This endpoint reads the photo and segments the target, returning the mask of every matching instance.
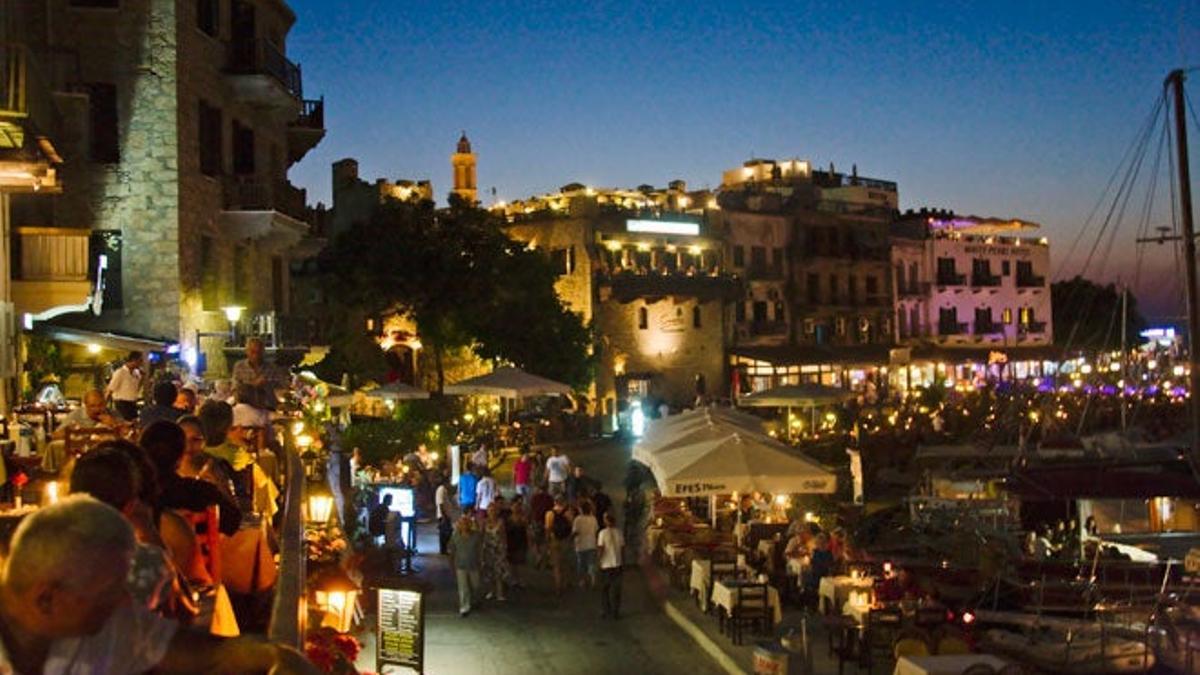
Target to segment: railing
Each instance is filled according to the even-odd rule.
[[[13,271],[16,278],[29,281],[86,281],[89,277],[89,250],[90,230],[74,228],[18,227],[13,238],[13,258],[17,263]]]
[[[1044,321],[1031,321],[1020,324],[1019,330],[1022,334],[1035,333],[1044,333],[1046,329],[1047,323]]]
[[[786,321],[754,321],[751,325],[750,330],[752,335],[759,336],[765,336],[786,335],[788,331],[788,325]]]
[[[1016,286],[1020,288],[1039,287],[1045,287],[1045,276],[1023,275],[1018,275],[1016,281]]]
[[[226,176],[224,193],[226,210],[237,211],[267,211],[274,210],[305,222],[309,220],[305,191],[295,187],[285,181],[270,181],[251,176]]]
[[[277,81],[294,97],[302,99],[302,81],[300,67],[286,58],[273,44],[263,39],[237,40],[230,43],[229,71],[238,74],[260,74],[269,75]]]
[[[1003,332],[1003,325],[990,320],[985,322],[981,321],[975,321],[974,332],[975,335],[989,335]]]
[[[315,100],[306,99],[302,101],[301,111],[297,118],[291,123],[291,126],[300,128],[322,130],[324,129],[324,102],[323,98]]]
[[[325,325],[316,318],[283,315],[270,311],[245,315],[238,321],[235,339],[230,341],[230,346],[241,347],[251,338],[260,338],[268,348],[306,347],[329,344]]]
[[[57,129],[57,111],[53,102],[49,80],[43,76],[29,50],[25,45],[10,43],[0,43],[0,120],[15,118],[30,122],[42,134],[50,135]]]
[[[948,273],[939,272],[937,276],[937,286],[958,286],[965,285],[966,282],[966,278],[964,274]]]
[[[294,444],[288,424],[280,424],[284,445],[286,483],[284,494],[283,516],[279,533],[280,542],[278,574],[268,633],[270,641],[299,649],[303,648],[307,612],[305,587],[307,554],[304,538],[304,526],[302,508],[306,483],[303,466]]]
[[[965,334],[968,328],[967,322],[939,322],[938,327],[938,335],[958,335]]]
[[[979,287],[992,287],[999,286],[1001,282],[1001,277],[988,273],[974,273],[972,276],[972,286]]]

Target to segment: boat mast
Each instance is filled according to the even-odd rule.
[[[1121,389],[1118,393],[1118,401],[1120,405],[1120,426],[1122,434],[1127,431],[1126,406],[1124,391],[1126,384],[1126,364],[1128,360],[1127,353],[1127,308],[1128,290],[1126,285],[1122,284],[1121,322],[1120,320],[1121,340],[1120,371]]]
[[[1185,77],[1183,69],[1177,69],[1168,74],[1164,86],[1173,88],[1176,145],[1182,232],[1183,254],[1187,288],[1188,329],[1190,370],[1189,382],[1192,442],[1190,457],[1193,473],[1200,475],[1200,404],[1197,399],[1200,395],[1200,364],[1197,346],[1200,339],[1200,312],[1197,295],[1196,251],[1192,206],[1190,171],[1188,153],[1186,116],[1186,102],[1183,88]]]

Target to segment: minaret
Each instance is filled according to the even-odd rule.
[[[472,204],[477,203],[476,162],[476,156],[472,152],[470,142],[466,136],[464,131],[458,142],[456,152],[452,155],[451,160],[453,171],[453,193],[458,195]]]

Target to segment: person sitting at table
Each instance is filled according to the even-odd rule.
[[[832,574],[834,561],[833,556],[829,549],[828,536],[824,533],[819,533],[814,538],[811,550],[809,566],[806,571],[806,588],[818,589],[821,579]]]
[[[121,424],[112,412],[106,407],[103,393],[95,388],[85,393],[82,400],[82,405],[67,415],[60,426],[52,435],[53,439],[64,439],[68,428],[79,428],[88,429],[100,426],[111,428],[116,428]]]
[[[158,421],[146,428],[139,439],[139,443],[146,452],[155,470],[158,486],[158,492],[154,506],[158,513],[163,514],[175,510],[195,512],[204,512],[211,506],[218,507],[221,534],[231,535],[237,532],[241,521],[241,514],[236,503],[208,481],[183,477],[179,473],[188,439],[184,428],[172,422]]]
[[[175,383],[169,380],[162,380],[155,384],[152,393],[152,403],[141,410],[137,421],[138,427],[143,429],[160,420],[174,421],[186,413],[174,406],[178,393]]]
[[[918,599],[924,594],[911,571],[906,568],[899,568],[894,574],[886,577],[877,584],[875,594],[878,602],[886,604]]]

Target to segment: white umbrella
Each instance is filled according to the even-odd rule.
[[[571,386],[531,374],[515,367],[501,367],[490,373],[445,386],[444,391],[449,394],[466,395],[490,395],[508,398],[516,398],[547,395],[565,395],[571,393]]]
[[[376,398],[386,400],[402,400],[425,399],[429,398],[429,391],[400,382],[394,382],[364,392],[367,397]]]
[[[718,439],[653,455],[651,469],[664,495],[675,497],[692,497],[722,494],[758,492],[804,494],[829,494],[836,490],[836,478],[834,474],[809,458],[798,455],[787,446],[765,436],[734,432]]]
[[[642,457],[655,453],[668,446],[676,446],[681,439],[699,432],[712,432],[719,430],[728,433],[738,431],[762,434],[762,421],[754,416],[721,408],[704,408],[686,413],[652,421],[647,431],[634,447],[634,459],[650,465]]]

